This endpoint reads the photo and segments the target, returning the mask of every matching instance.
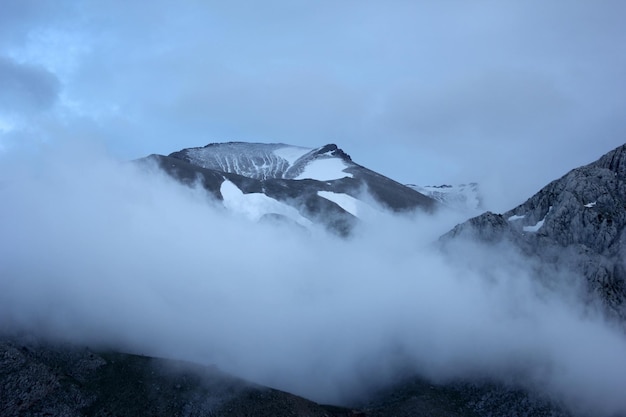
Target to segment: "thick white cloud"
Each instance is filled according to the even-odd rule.
[[[392,380],[400,373],[414,372],[439,382],[468,377],[487,377],[537,390],[579,411],[589,409],[597,416],[626,411],[622,388],[626,383],[626,339],[622,331],[579,304],[571,285],[549,290],[531,279],[531,266],[508,248],[486,248],[460,242],[452,251],[454,262],[436,251],[430,244],[459,219],[421,215],[398,218],[383,212],[348,239],[341,239],[317,229],[307,233],[284,226],[253,223],[227,212],[202,191],[186,188],[161,174],[101,156],[101,149],[81,146],[80,142],[61,147],[51,144],[46,152],[3,155],[0,165],[0,330],[29,331],[60,339],[218,365],[222,370],[324,402],[345,401]]]

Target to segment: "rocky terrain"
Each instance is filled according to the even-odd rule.
[[[573,170],[547,185],[524,203],[502,214],[487,212],[456,227],[445,236],[444,241],[463,237],[489,243],[510,242],[530,258],[539,260],[540,269],[565,271],[569,276],[579,276],[584,288],[583,295],[590,303],[600,299],[608,313],[624,321],[626,315],[626,145],[622,145],[590,164]]]
[[[444,386],[432,384],[420,379],[412,379],[373,394],[370,400],[348,407],[322,405],[288,393],[254,384],[221,372],[217,369],[185,362],[90,349],[90,348],[5,336],[0,342],[0,417],[51,416],[210,416],[215,417],[256,416],[347,417],[420,416],[465,417],[490,415],[559,417],[568,415],[545,401],[518,390],[486,384],[461,383]]]
[[[418,209],[430,211],[434,210],[438,202],[413,189],[355,163],[350,156],[333,144],[314,149],[303,148],[280,144],[267,144],[232,142],[221,144],[210,144],[202,148],[191,148],[172,153],[168,156],[152,155],[141,162],[153,162],[173,177],[187,184],[199,183],[217,199],[227,203],[234,197],[224,185],[232,182],[243,199],[250,196],[265,196],[272,203],[252,214],[253,221],[265,216],[280,218],[306,226],[308,221],[324,224],[332,230],[345,234],[350,230],[355,221],[380,207],[400,212]]]
[[[287,393],[253,384],[223,373],[216,369],[183,362],[112,352],[97,352],[88,348],[4,338],[0,343],[0,416],[188,416],[301,416],[322,417],[354,415],[352,410],[331,406],[326,407]]]

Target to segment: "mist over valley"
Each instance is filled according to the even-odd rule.
[[[321,402],[341,405],[362,404],[370,394],[415,376],[435,384],[466,382],[491,383],[527,392],[575,414],[613,415],[625,411],[621,387],[626,385],[626,339],[622,320],[603,307],[604,299],[589,295],[583,270],[569,269],[566,255],[550,268],[542,268],[542,258],[528,255],[511,238],[488,242],[477,238],[439,239],[468,215],[438,203],[396,212],[366,191],[371,171],[331,170],[338,178],[290,180],[324,187],[350,179],[356,183],[344,187],[345,195],[371,208],[363,220],[342,208],[346,198],[314,215],[306,199],[271,198],[261,192],[240,194],[260,197],[229,206],[224,184],[237,184],[234,171],[202,171],[190,182],[178,181],[153,161],[121,162],[100,154],[64,147],[27,159],[2,160],[1,251],[0,314],[3,333],[33,335],[49,340],[211,365],[234,375]],[[221,172],[221,198],[214,196],[206,179],[214,172]],[[261,221],[277,207],[283,212],[276,221]],[[309,220],[305,224],[283,220],[293,215]],[[322,161],[344,157],[338,153],[320,157]],[[393,182],[411,197],[414,190]],[[350,224],[350,230],[335,230],[336,225]],[[615,179],[623,189],[622,170]],[[353,219],[338,223],[333,217]]]

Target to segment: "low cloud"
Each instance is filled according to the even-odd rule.
[[[307,233],[273,223],[252,223],[227,211],[203,191],[184,187],[158,172],[101,156],[98,151],[53,146],[49,151],[24,157],[1,155],[0,176],[0,327],[8,331],[30,331],[53,338],[147,354],[215,364],[233,374],[324,402],[347,402],[382,384],[393,382],[399,373],[415,373],[439,382],[465,378],[488,378],[537,390],[578,411],[592,410],[596,416],[626,411],[626,405],[620,387],[626,386],[626,338],[621,330],[579,304],[567,288],[547,289],[534,281],[530,266],[510,248],[486,248],[470,243],[458,244],[451,259],[440,254],[430,243],[454,224],[455,218],[420,215],[397,217],[387,213],[356,230],[354,236],[344,240],[318,229]]]

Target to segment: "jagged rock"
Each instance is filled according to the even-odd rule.
[[[447,234],[450,239],[458,236],[469,237],[487,242],[494,243],[499,242],[506,238],[512,238],[509,225],[502,215],[489,212],[487,212],[479,216],[470,219],[466,222],[455,227],[452,231]]]
[[[610,314],[626,320],[626,145],[622,145],[591,164],[575,169],[549,184],[521,205],[501,215],[485,213],[456,227],[441,239],[444,241],[463,236],[486,242],[505,240],[512,243],[526,255],[540,260],[548,267],[561,269],[583,277],[591,299],[599,297]]]
[[[345,163],[345,168],[349,168],[353,165],[351,157],[333,143],[314,149],[292,146],[280,143],[263,144],[265,143],[228,142],[226,143],[212,143],[202,147],[185,149],[171,153],[169,157],[179,159],[200,167],[217,171],[237,174],[246,177],[260,180],[271,179],[297,179],[305,170],[306,166],[317,160],[324,159],[337,159]]]

